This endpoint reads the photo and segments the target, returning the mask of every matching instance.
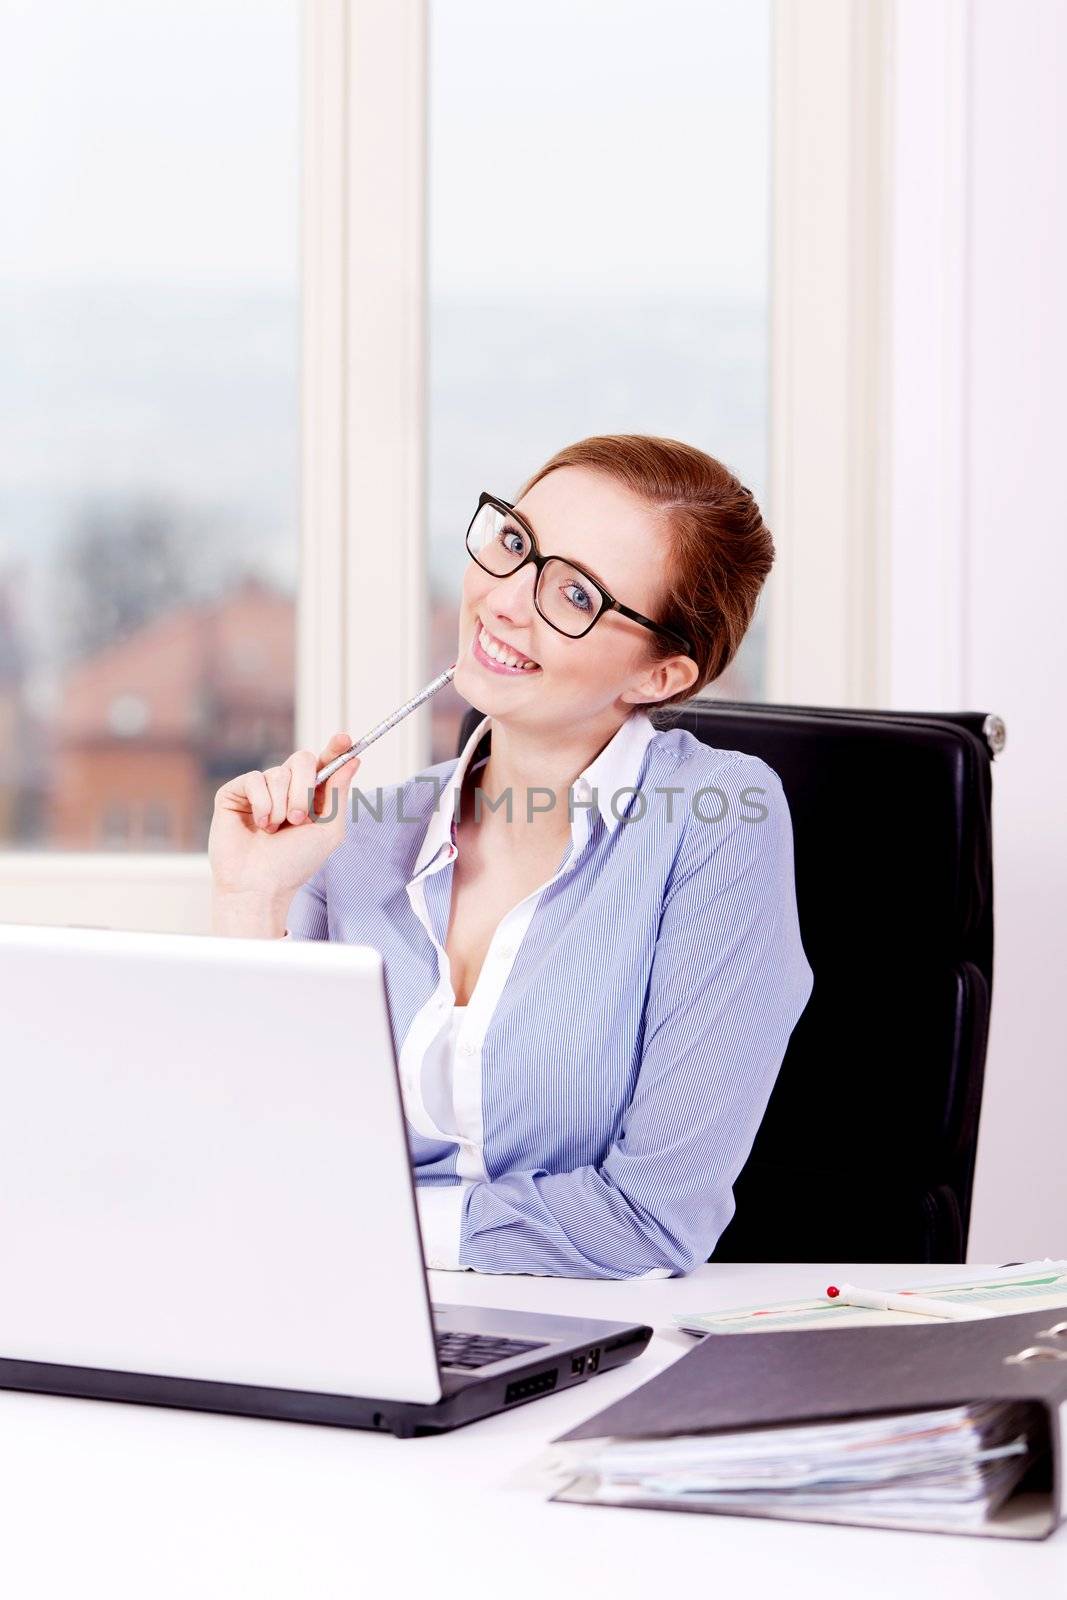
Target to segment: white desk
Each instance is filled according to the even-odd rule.
[[[831,1267],[710,1266],[682,1280],[621,1283],[433,1273],[434,1298],[649,1322],[658,1333],[643,1357],[619,1371],[445,1436],[407,1441],[342,1430],[0,1392],[0,1594],[16,1600],[102,1596],[143,1600],[286,1596],[306,1600],[424,1594],[428,1600],[463,1596],[658,1597],[672,1588],[688,1598],[825,1600],[829,1590],[862,1600],[1049,1599],[1067,1597],[1067,1531],[1036,1543],[800,1525],[766,1520],[552,1505],[530,1469],[547,1442],[668,1364],[693,1341],[667,1327],[674,1312],[810,1294],[838,1275],[897,1287],[928,1271],[911,1267],[849,1267],[839,1261]],[[973,1276],[980,1268],[943,1268],[944,1275]]]

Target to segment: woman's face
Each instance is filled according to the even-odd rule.
[[[485,713],[521,725],[555,724],[563,717],[576,721],[601,721],[611,712],[622,720],[635,704],[665,698],[687,687],[697,676],[696,664],[680,654],[652,666],[648,653],[655,636],[646,628],[614,610],[606,611],[587,635],[576,639],[558,632],[541,617],[533,604],[537,573],[533,561],[505,578],[488,574],[471,559],[466,570],[462,594],[455,687],[462,696]],[[515,504],[535,533],[541,554],[567,558],[599,580],[620,602],[650,618],[656,619],[665,572],[668,534],[653,512],[608,476],[584,467],[570,466],[554,469]],[[477,646],[483,626],[498,642],[538,664],[537,670],[501,672],[484,663]]]

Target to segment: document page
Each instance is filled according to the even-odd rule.
[[[917,1314],[903,1311],[880,1311],[847,1305],[828,1299],[824,1292],[810,1299],[763,1303],[703,1314],[688,1312],[673,1319],[680,1328],[695,1335],[724,1334],[808,1328],[915,1325]],[[975,1281],[939,1282],[918,1277],[906,1287],[933,1299],[969,1304],[993,1316],[1044,1310],[1067,1309],[1067,1261],[1052,1261],[1030,1264]]]

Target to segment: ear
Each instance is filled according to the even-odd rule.
[[[661,701],[686,690],[694,683],[700,672],[696,664],[690,657],[676,654],[655,663],[647,670],[638,683],[622,693],[621,700],[628,704],[644,704]]]

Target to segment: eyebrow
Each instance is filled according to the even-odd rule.
[[[571,557],[559,555],[553,555],[554,559],[562,560],[569,564],[574,566],[592,578],[610,594],[614,592],[611,588],[587,563],[577,561]],[[517,512],[513,506],[510,513],[514,516],[519,524],[524,527],[536,539],[541,555],[547,554],[541,549],[540,540],[532,524],[524,514]]]

